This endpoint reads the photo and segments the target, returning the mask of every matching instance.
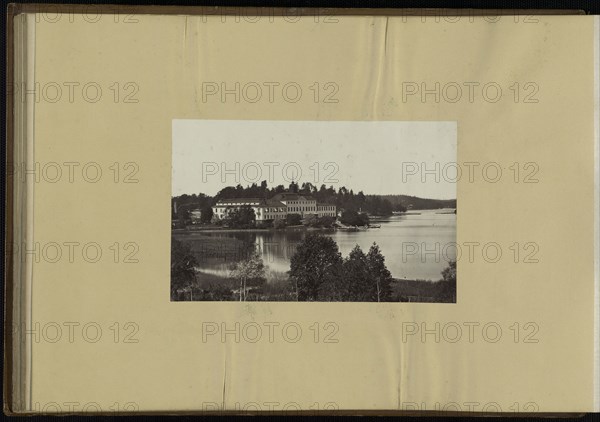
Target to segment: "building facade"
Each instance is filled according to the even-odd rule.
[[[336,206],[331,204],[318,203],[317,206],[317,216],[320,217],[328,216],[329,217],[337,217],[337,215]]]
[[[274,200],[270,199],[264,201],[255,211],[257,221],[263,221],[285,219],[287,215],[287,207],[284,203]]]
[[[231,199],[226,199],[218,201],[212,209],[213,211],[213,216],[218,219],[226,218],[229,213],[244,206],[248,206],[253,209],[257,221],[263,221],[281,219],[285,219],[287,214],[287,208],[285,204],[274,200],[267,200],[255,198],[235,198]]]
[[[297,189],[292,182],[290,186],[290,191],[277,194],[270,199],[250,198],[236,198],[219,200],[212,209],[214,218],[219,219],[227,218],[228,213],[247,205],[253,209],[256,217],[256,221],[268,221],[281,219],[285,219],[288,214],[298,214],[303,218],[315,215],[319,217],[329,216],[332,217],[337,217],[336,205],[319,203],[311,196],[297,193]]]
[[[243,206],[248,206],[252,208],[257,216],[262,201],[258,198],[234,198],[232,199],[223,199],[218,201],[212,209],[213,211],[213,218],[222,219],[226,218],[230,212]]]
[[[286,205],[289,214],[300,214],[303,219],[305,215],[313,215],[317,214],[317,201],[313,198],[309,196],[295,193],[281,193],[274,196],[272,199],[280,202]]]

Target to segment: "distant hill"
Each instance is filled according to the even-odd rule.
[[[399,204],[408,209],[419,210],[423,210],[447,208],[456,208],[457,199],[442,200],[436,199],[420,198],[415,196],[401,195],[377,195],[390,201],[393,206]]]

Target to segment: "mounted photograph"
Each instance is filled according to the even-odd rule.
[[[170,301],[424,302],[431,303],[457,303],[457,257],[460,253],[456,240],[457,201],[455,188],[461,172],[457,162],[457,124],[445,121],[276,121],[172,120],[171,254]]]

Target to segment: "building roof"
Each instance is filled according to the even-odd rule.
[[[265,200],[263,205],[273,207],[287,207],[285,204],[277,200],[273,199],[267,199],[269,200]]]
[[[223,206],[239,203],[257,203],[257,204],[263,201],[262,199],[258,198],[232,198],[228,199],[220,199],[216,204],[216,206],[222,205]]]
[[[316,202],[316,198],[309,194],[303,194],[288,191],[276,194],[271,199],[253,198],[238,198],[220,199],[215,206],[225,206],[242,203],[247,203],[247,204],[263,206],[283,207],[287,206],[282,201],[312,201]],[[319,203],[316,205],[331,206],[336,206],[333,204],[323,203]]]
[[[246,198],[233,198],[227,199],[219,200],[215,206],[227,206],[232,204],[243,203],[249,203],[253,205],[263,206],[278,207],[286,207],[286,205],[278,200],[272,199],[247,198]]]
[[[280,193],[271,198],[274,200],[280,201],[297,200],[314,201],[316,200],[309,195],[307,195],[292,193]]]

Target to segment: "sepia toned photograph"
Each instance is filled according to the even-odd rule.
[[[457,303],[456,182],[461,173],[457,165],[457,127],[455,122],[270,121],[174,120],[172,136],[171,262],[170,301],[426,302],[431,303]]]

